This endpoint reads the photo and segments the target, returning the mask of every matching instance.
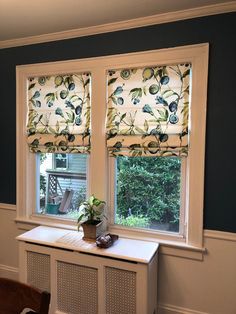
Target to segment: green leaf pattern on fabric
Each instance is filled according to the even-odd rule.
[[[110,155],[147,156],[186,156],[188,151],[189,98],[190,83],[191,71],[191,64],[176,64],[178,65],[158,66],[134,69],[109,70],[107,87],[108,91],[107,116],[106,126],[107,138],[107,144]]]
[[[81,74],[74,74],[36,77],[28,79],[28,115],[27,128],[28,144],[31,152],[45,152],[84,153],[88,153],[90,149],[90,103],[91,77],[90,73],[85,73]]]

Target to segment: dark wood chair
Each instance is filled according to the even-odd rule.
[[[50,293],[44,291],[40,291],[40,290],[23,283],[9,279],[5,278],[0,278],[0,314],[19,314],[26,308],[30,308],[38,314],[48,314],[50,301]]]

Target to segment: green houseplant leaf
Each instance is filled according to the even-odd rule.
[[[79,208],[81,213],[77,221],[78,222],[78,226],[80,226],[80,224],[86,221],[89,223],[94,224],[95,221],[97,220],[101,220],[101,215],[102,217],[105,206],[106,202],[97,198],[93,195],[91,195],[86,201],[82,202]]]

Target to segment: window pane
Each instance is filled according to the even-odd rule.
[[[116,166],[116,208],[115,223],[118,224],[131,227],[136,227],[175,232],[179,232],[180,205],[181,167],[181,158],[175,157],[136,157],[118,156]]]
[[[37,213],[44,214],[63,216],[63,218],[70,218],[75,219],[78,215],[78,210],[80,203],[86,199],[87,185],[87,179],[86,175],[87,171],[87,154],[66,154],[40,153],[38,156],[40,165],[37,177],[39,181],[39,189],[37,201]]]
[[[67,167],[67,155],[65,154],[57,154],[53,155],[56,157],[54,157],[55,163],[55,168],[58,169],[66,169]]]

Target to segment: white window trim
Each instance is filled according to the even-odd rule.
[[[36,188],[35,172],[36,160],[35,155],[29,152],[26,139],[27,97],[27,78],[31,76],[52,75],[88,71],[92,73],[93,84],[91,97],[92,109],[91,113],[92,129],[92,141],[88,178],[89,185],[88,194],[94,193],[97,197],[107,200],[107,211],[111,210],[111,203],[109,199],[109,194],[108,158],[105,135],[106,101],[106,71],[110,69],[116,69],[130,67],[138,67],[191,62],[193,71],[192,80],[191,121],[189,155],[187,159],[186,174],[186,189],[187,193],[186,198],[187,214],[186,239],[176,237],[171,234],[167,235],[159,233],[154,235],[147,231],[142,232],[133,230],[126,231],[121,227],[110,227],[109,231],[128,237],[138,238],[161,242],[167,245],[174,245],[192,250],[202,251],[203,239],[203,215],[204,181],[205,137],[206,111],[208,66],[208,44],[193,45],[143,52],[67,61],[18,66],[16,67],[17,83],[17,171],[17,221],[25,223],[64,226],[68,225],[68,221],[32,215],[32,210],[35,206]],[[70,224],[69,228],[75,224],[75,222]]]

